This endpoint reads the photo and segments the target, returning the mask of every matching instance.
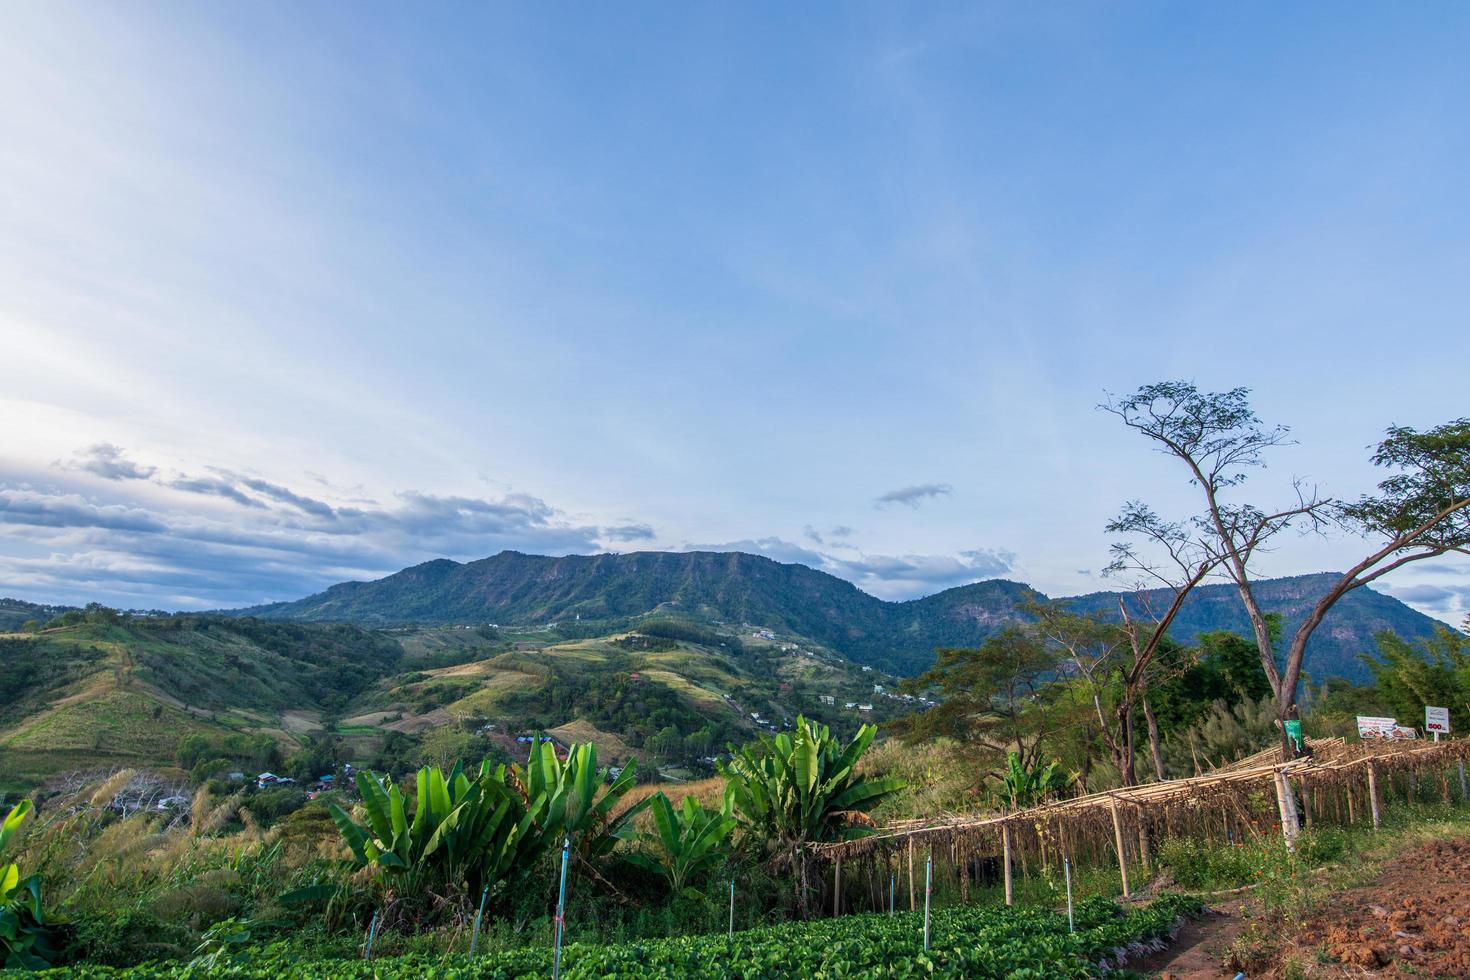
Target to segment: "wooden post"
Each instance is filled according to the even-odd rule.
[[[1351,824],[1355,823],[1355,818],[1354,796],[1351,786],[1344,786],[1344,792],[1346,797],[1348,816],[1348,823]]]
[[[1139,856],[1147,880],[1153,877],[1152,866],[1149,827],[1147,827],[1141,807],[1138,812],[1138,826]]]
[[[1372,824],[1375,831],[1381,829],[1381,817],[1379,796],[1375,766],[1371,762],[1367,765],[1368,779],[1368,789],[1372,820]]]
[[[914,854],[914,844],[913,837],[910,835],[908,843],[908,886],[910,906],[911,912],[917,910],[915,887]]]
[[[1299,833],[1300,828],[1292,789],[1285,773],[1278,770],[1275,774],[1275,784],[1283,836],[1288,850],[1294,850],[1295,840]]]
[[[1002,836],[1003,850],[1005,903],[1008,907],[1013,904],[1012,851],[1012,843],[1010,827],[1008,823],[1002,825]]]
[[[1110,799],[1110,809],[1114,832],[1116,850],[1121,874],[1123,897],[1127,898],[1131,894],[1129,882],[1123,835],[1116,799]]]
[[[841,883],[841,858],[839,855],[834,862],[834,882],[833,905],[833,917],[840,915]]]
[[[1304,778],[1302,781],[1302,801],[1304,816],[1305,828],[1310,832],[1314,826],[1314,816],[1313,812],[1314,804],[1314,793],[1311,787],[1307,783]]]
[[[968,848],[960,847],[959,854],[961,864],[960,873],[961,895],[962,903],[968,904],[970,900],[970,857]]]
[[[1457,761],[1457,767],[1460,791],[1462,801],[1470,801],[1470,782],[1467,782],[1467,778],[1465,762],[1462,759]]]

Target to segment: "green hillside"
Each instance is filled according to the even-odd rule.
[[[310,624],[214,616],[127,616],[90,606],[37,633],[0,633],[0,791],[23,789],[66,771],[173,765],[186,736],[202,736],[208,745],[242,745],[237,737],[265,738],[283,760],[309,750],[385,768],[410,764],[430,735],[462,748],[493,731],[479,751],[515,750],[512,733],[547,730],[567,741],[592,740],[615,762],[637,755],[666,767],[699,769],[699,759],[805,712],[844,730],[906,712],[912,703],[876,695],[874,684],[891,685],[893,680],[791,637],[740,636],[735,628],[716,631],[675,621],[649,622],[641,631],[582,638],[544,629],[518,631],[451,626],[370,630],[343,624]],[[865,712],[844,705],[871,704]]]
[[[23,628],[26,623],[31,622],[45,623],[66,612],[73,611],[73,607],[40,604],[11,598],[0,598],[0,632],[17,631]]]
[[[344,583],[305,599],[239,611],[264,618],[317,622],[340,621],[367,625],[492,622],[523,627],[556,622],[560,629],[594,634],[632,625],[641,617],[671,613],[708,622],[754,624],[801,636],[859,662],[904,675],[918,673],[932,663],[936,647],[975,645],[1001,625],[1018,620],[1020,604],[1042,595],[1020,583],[995,580],[966,585],[908,602],[887,602],[867,594],[846,581],[808,567],[741,553],[659,552],[553,558],[506,552],[464,565],[443,559],[416,566],[374,582]],[[1359,654],[1372,648],[1373,634],[1386,628],[1408,639],[1431,636],[1437,621],[1382,593],[1362,588],[1340,601],[1313,638],[1306,665],[1312,675],[1367,679]],[[1195,591],[1178,622],[1175,637],[1185,643],[1201,632],[1225,629],[1248,632],[1236,592],[1228,585],[1210,585]],[[1291,630],[1333,578],[1325,574],[1266,580],[1257,585],[1265,610],[1280,613]],[[1075,598],[1078,606],[1111,612],[1119,594],[1104,592]]]
[[[122,617],[109,610],[63,615],[63,624],[32,634],[0,634],[0,747],[0,769],[6,781],[19,783],[65,769],[171,764],[178,741],[187,734],[233,732],[269,735],[288,747],[293,746],[292,713],[343,707],[402,659],[402,648],[391,639],[347,625],[316,626],[211,617]]]

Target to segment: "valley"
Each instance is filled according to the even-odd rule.
[[[912,703],[875,693],[875,685],[892,689],[894,679],[820,648],[756,627],[713,629],[669,620],[596,637],[568,636],[549,628],[516,630],[448,625],[374,630],[339,624],[302,624],[209,616],[128,616],[94,607],[39,631],[0,633],[0,680],[8,694],[0,716],[0,792],[23,792],[62,772],[176,766],[181,742],[192,736],[218,747],[218,755],[241,766],[262,740],[275,747],[278,768],[303,755],[303,773],[327,763],[349,763],[402,772],[430,752],[456,753],[469,757],[525,754],[516,734],[545,732],[566,743],[592,741],[613,765],[637,757],[645,771],[676,779],[708,774],[725,745],[779,729],[802,712],[848,732],[864,721],[885,721],[911,709]]]
[[[239,739],[267,740],[280,766],[297,757],[302,770],[348,761],[392,772],[455,754],[514,758],[524,746],[514,736],[544,731],[567,743],[591,741],[616,765],[637,756],[646,771],[677,779],[707,775],[724,747],[788,725],[800,713],[850,733],[861,723],[891,721],[923,705],[896,695],[896,679],[926,669],[939,647],[974,647],[1003,626],[1027,621],[1027,603],[1045,598],[1025,585],[1002,580],[974,583],[906,603],[887,603],[821,571],[746,554],[656,553],[550,558],[506,552],[477,562],[432,561],[370,583],[345,583],[296,602],[211,614],[118,613],[95,605],[84,610],[7,600],[0,603],[0,678],[8,695],[0,710],[0,791],[25,791],[64,771],[174,765],[181,740],[193,735],[222,744],[225,759],[246,754]],[[1410,640],[1431,635],[1437,623],[1388,596],[1364,588],[1338,604],[1309,652],[1308,676],[1364,679],[1360,656],[1384,629]],[[1195,591],[1173,630],[1182,642],[1214,629],[1245,630],[1234,591],[1214,584]],[[1325,575],[1259,582],[1261,603],[1291,626],[1325,585]],[[1065,602],[1106,616],[1120,594],[1097,593]]]

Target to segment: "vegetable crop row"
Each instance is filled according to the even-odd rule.
[[[967,977],[1017,980],[1091,977],[1102,971],[1101,963],[1134,945],[1165,938],[1181,918],[1199,914],[1200,901],[1183,895],[1163,895],[1148,906],[1127,911],[1107,900],[1089,900],[1077,908],[1078,933],[1068,933],[1066,915],[1044,910],[996,907],[964,907],[939,910],[932,918],[930,951],[923,950],[922,916],[915,913],[853,915],[835,919],[775,925],[724,935],[689,936],[607,946],[572,944],[564,950],[563,975],[571,980],[606,976],[628,978],[714,977],[759,980],[797,975],[815,978],[870,977]],[[210,976],[332,978],[381,978],[387,980],[433,975],[451,980],[508,980],[550,976],[551,951],[540,947],[503,951],[477,957],[417,955],[377,960],[306,960],[292,955],[288,945],[277,945],[255,952],[246,963],[210,970]],[[195,975],[186,964],[149,964],[124,970],[85,965],[67,970],[70,977],[129,980],[171,980]]]

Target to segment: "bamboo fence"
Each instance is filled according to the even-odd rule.
[[[1201,775],[1098,792],[1007,813],[900,821],[858,839],[814,846],[813,855],[833,864],[834,910],[841,908],[842,864],[864,869],[856,878],[908,884],[908,904],[915,904],[912,869],[916,850],[939,859],[963,900],[968,898],[972,878],[1003,876],[1009,903],[1013,863],[1026,875],[1030,867],[1057,868],[1066,860],[1118,861],[1125,896],[1131,893],[1130,871],[1152,877],[1155,850],[1161,841],[1185,837],[1236,842],[1281,834],[1290,848],[1300,831],[1321,822],[1345,824],[1369,821],[1378,828],[1387,794],[1407,799],[1434,797],[1470,799],[1465,763],[1470,759],[1470,738],[1432,743],[1348,743],[1341,739],[1308,739],[1311,755],[1282,762],[1279,747]],[[854,905],[869,903],[854,894]]]

